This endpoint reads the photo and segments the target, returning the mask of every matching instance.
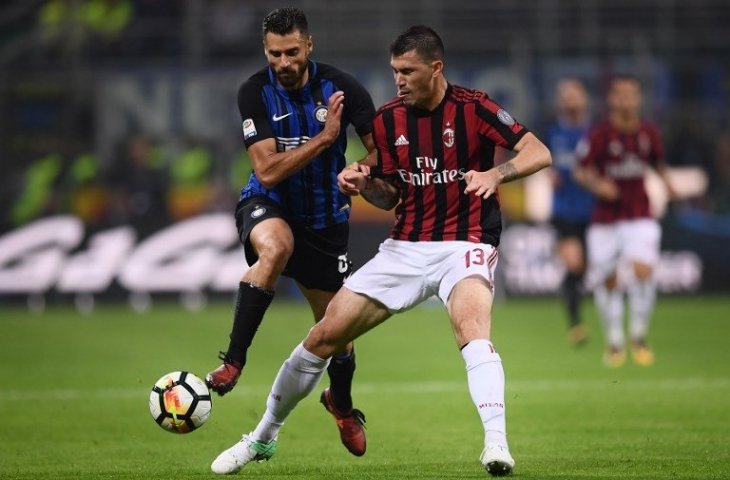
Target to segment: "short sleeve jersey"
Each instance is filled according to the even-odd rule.
[[[496,146],[511,150],[528,130],[483,92],[449,84],[443,101],[433,111],[427,111],[407,106],[399,99],[394,99],[379,109],[374,120],[374,134],[378,155],[378,164],[374,170],[373,175],[392,178],[400,188],[400,201],[396,209],[396,221],[391,233],[391,238],[412,241],[436,241],[459,240],[498,245],[502,227],[498,196],[494,195],[486,200],[473,194],[465,195],[466,182],[463,177],[470,170],[485,171],[493,167]]]
[[[612,223],[617,221],[641,218],[651,218],[650,206],[645,184],[646,171],[648,166],[656,168],[665,164],[664,151],[659,130],[653,125],[642,121],[635,132],[623,133],[616,128],[606,119],[591,129],[587,138],[582,141],[578,148],[578,153],[581,166],[594,168],[600,176],[613,180],[619,189],[619,198],[614,201],[597,199],[593,211],[591,221],[595,223]]]
[[[274,71],[267,67],[252,76],[239,88],[238,105],[242,120],[244,142],[247,148],[261,140],[275,138],[277,152],[298,148],[323,129],[327,116],[327,101],[334,92],[343,90],[345,99],[339,138],[319,156],[271,189],[263,187],[254,171],[241,192],[240,199],[262,194],[282,205],[295,221],[307,227],[319,229],[348,221],[350,209],[350,198],[338,191],[337,175],[346,166],[345,153],[347,145],[347,126],[352,124],[359,136],[363,136],[372,132],[372,120],[375,110],[371,97],[361,84],[351,76],[329,65],[309,61],[309,81],[299,90],[287,90],[278,85]]]

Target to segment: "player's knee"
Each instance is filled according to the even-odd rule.
[[[652,275],[653,270],[651,266],[646,264],[638,263],[634,263],[633,267],[636,278],[640,280],[645,280],[649,279]]]
[[[285,266],[292,254],[294,245],[290,239],[284,238],[278,238],[271,236],[260,242],[257,253],[258,253],[259,261],[262,265],[267,265],[276,270],[281,270]]]
[[[582,260],[580,256],[576,255],[572,255],[569,257],[564,258],[565,267],[568,272],[576,274],[582,273],[585,267]]]
[[[305,348],[310,352],[322,358],[329,358],[336,352],[342,350],[342,346],[340,346],[337,340],[327,328],[320,322],[310,329],[309,333],[303,343]]]

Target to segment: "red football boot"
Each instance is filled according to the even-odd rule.
[[[224,362],[219,367],[206,375],[205,382],[208,387],[222,396],[232,390],[236,384],[241,374],[242,366],[239,362],[231,360],[224,352],[220,352],[219,358]]]
[[[356,456],[363,456],[366,450],[366,438],[364,429],[365,417],[363,413],[357,409],[352,409],[347,412],[342,412],[338,410],[334,404],[330,390],[327,388],[321,394],[320,401],[324,406],[334,417],[339,430],[342,443],[347,448],[349,452]]]

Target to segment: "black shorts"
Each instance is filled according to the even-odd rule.
[[[294,241],[294,248],[282,274],[295,280],[308,289],[317,289],[332,292],[337,292],[352,271],[352,265],[347,256],[347,250],[349,234],[349,226],[346,222],[322,229],[313,229],[302,226],[292,221],[281,205],[264,196],[255,196],[240,201],[237,205],[235,215],[239,238],[244,247],[246,261],[250,267],[259,259],[249,239],[253,227],[265,219],[278,218],[285,220],[292,230]]]
[[[551,222],[557,233],[558,239],[561,240],[569,238],[579,238],[583,244],[585,241],[585,236],[588,225],[586,222],[578,222],[560,218],[553,218]]]

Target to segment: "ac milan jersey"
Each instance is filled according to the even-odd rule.
[[[600,176],[613,180],[619,189],[619,197],[615,202],[597,198],[594,207],[591,220],[596,223],[610,223],[622,220],[652,217],[647,193],[644,184],[647,166],[658,167],[664,164],[664,150],[661,140],[661,135],[656,127],[646,122],[641,122],[637,130],[631,133],[624,133],[616,129],[609,121],[605,120],[593,128],[587,137],[578,148],[581,166],[595,168]]]
[[[371,97],[361,84],[351,76],[331,66],[309,61],[309,81],[299,90],[286,90],[278,84],[274,72],[268,67],[251,76],[239,89],[238,104],[243,123],[243,134],[246,147],[264,139],[275,138],[278,152],[299,147],[323,130],[326,119],[328,98],[338,90],[344,91],[344,107],[339,138],[322,153],[308,164],[269,190],[259,182],[255,172],[251,174],[248,184],[241,191],[240,199],[258,195],[264,195],[277,202],[292,215],[293,219],[305,226],[318,229],[345,222],[349,218],[350,197],[339,192],[336,175],[346,166],[345,153],[347,142],[346,128],[351,123],[359,135],[364,136],[372,131],[372,120],[375,110]]]
[[[503,109],[482,92],[450,84],[443,100],[433,111],[427,111],[404,105],[401,99],[394,99],[379,109],[373,123],[375,141],[378,153],[378,164],[372,174],[393,179],[400,188],[400,201],[396,209],[396,222],[390,235],[393,239],[413,241],[436,241],[459,240],[498,245],[502,227],[499,202],[496,194],[485,200],[473,194],[465,194],[466,182],[463,178],[468,171],[486,171],[494,166],[495,146],[511,149],[528,130],[516,121]]]

